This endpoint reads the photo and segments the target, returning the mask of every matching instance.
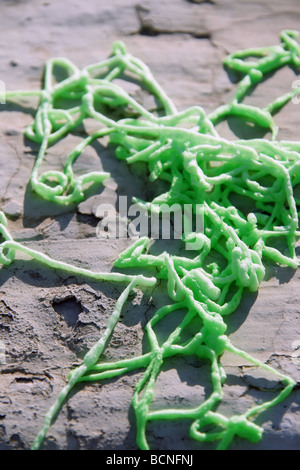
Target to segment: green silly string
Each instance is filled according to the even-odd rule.
[[[156,279],[142,276],[142,275],[133,276],[117,273],[94,272],[87,269],[81,268],[53,259],[42,253],[24,246],[17,242],[13,241],[7,229],[7,222],[4,214],[0,211],[0,233],[3,240],[1,244],[0,255],[0,263],[6,266],[10,265],[14,260],[18,251],[50,268],[70,273],[79,277],[83,276],[95,281],[120,282],[128,284],[116,303],[114,311],[111,316],[105,331],[103,335],[84,357],[82,366],[78,367],[71,375],[67,384],[60,393],[55,403],[51,408],[45,417],[44,425],[35,440],[32,447],[34,449],[38,448],[41,444],[52,422],[67,396],[71,390],[80,380],[81,376],[88,372],[91,367],[97,362],[103,351],[120,317],[123,306],[132,290],[135,286],[144,287],[153,287],[156,283]]]
[[[103,335],[86,355],[81,366],[71,372],[66,385],[45,417],[43,426],[33,443],[32,449],[40,448],[51,424],[75,384],[112,378],[137,370],[144,372],[134,391],[132,404],[136,417],[138,448],[148,450],[147,423],[158,420],[190,420],[190,437],[200,442],[219,441],[217,449],[227,449],[236,435],[255,443],[261,439],[263,429],[253,421],[260,413],[276,405],[289,395],[296,383],[293,379],[235,347],[226,335],[226,317],[236,310],[245,291],[257,291],[265,276],[264,258],[297,270],[296,242],[299,237],[299,200],[293,192],[300,181],[300,142],[277,141],[278,130],[273,116],[299,92],[298,88],[278,98],[264,109],[243,103],[244,96],[270,74],[284,66],[300,67],[300,49],[295,31],[282,31],[280,45],[236,52],[227,57],[224,64],[244,75],[231,102],[218,108],[209,117],[198,105],[178,113],[171,100],[161,88],[146,65],[128,53],[123,43],[115,42],[111,57],[80,70],[66,59],[52,59],[46,64],[44,90],[31,92],[8,92],[6,100],[30,95],[39,96],[40,102],[34,121],[26,131],[26,135],[41,146],[30,178],[33,190],[45,199],[64,205],[83,201],[85,184],[101,183],[110,175],[102,172],[93,172],[80,176],[74,176],[73,163],[93,141],[107,136],[116,149],[116,155],[129,163],[144,162],[148,165],[150,182],[163,179],[170,188],[150,201],[134,200],[141,208],[159,213],[168,205],[190,206],[195,214],[201,210],[204,223],[202,232],[194,232],[192,227],[182,235],[182,242],[188,244],[194,257],[164,253],[152,256],[149,237],[141,237],[119,256],[114,265],[118,268],[139,268],[143,272],[152,267],[156,268],[156,278],[115,273],[96,273],[57,261],[12,240],[2,213],[0,223],[1,242],[0,261],[3,265],[11,264],[19,250],[51,268],[110,282],[126,282],[127,286],[119,298]],[[120,312],[131,290],[137,285],[147,288],[161,279],[171,302],[157,310],[145,327],[150,349],[140,356],[109,363],[102,362],[101,356],[120,316]],[[242,414],[227,417],[216,410],[223,397],[222,386],[227,378],[220,359],[226,350],[241,357],[252,364],[276,375],[282,383],[282,389],[274,399],[254,406]],[[158,376],[167,358],[194,356],[210,364],[212,393],[194,408],[170,408],[153,410],[151,406]],[[99,130],[88,136],[68,155],[63,169],[39,173],[49,147],[76,129],[87,118],[93,118],[99,125]],[[220,137],[215,125],[232,114],[271,131],[271,140],[259,139],[230,141]],[[149,112],[114,81],[128,75],[153,95],[159,104],[159,114]],[[163,343],[159,341],[157,333],[161,322],[177,312],[185,312],[182,321]],[[54,69],[58,66],[64,70],[66,78],[54,84]],[[200,327],[190,333],[196,319]],[[69,106],[58,107],[62,100]],[[250,55],[258,59],[249,62]],[[208,425],[213,431],[205,431]]]

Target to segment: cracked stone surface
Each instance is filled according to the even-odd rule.
[[[238,49],[278,44],[281,29],[298,29],[300,22],[299,0],[262,0],[243,2],[236,0],[163,0],[59,1],[22,0],[2,2],[0,22],[0,78],[8,89],[40,89],[44,63],[51,57],[64,56],[81,67],[108,57],[114,40],[123,39],[131,53],[143,60],[180,110],[196,104],[202,106],[208,114],[219,104],[228,102],[236,87],[221,65],[225,55]],[[0,269],[0,340],[5,352],[0,349],[0,450],[29,449],[47,411],[64,385],[68,374],[101,335],[121,289],[118,285],[91,282],[48,269],[20,256],[10,267]],[[115,204],[119,195],[151,197],[151,188],[142,173],[135,172],[122,161],[117,161],[112,153],[99,147],[89,149],[76,164],[76,172],[104,169],[111,172],[112,178],[105,186],[73,210],[45,203],[32,193],[28,184],[37,148],[23,137],[24,128],[31,123],[37,103],[33,100],[0,105],[0,203],[8,218],[9,228],[14,238],[57,259],[94,270],[110,271],[114,261],[131,240],[100,240],[96,237],[97,209],[102,201]],[[257,294],[246,295],[237,311],[228,320],[228,331],[233,344],[300,381],[300,358],[296,348],[300,338],[300,272],[269,266],[267,277]],[[130,406],[133,389],[141,375],[137,373],[112,380],[76,387],[48,433],[43,448],[53,450],[136,449],[134,416]],[[124,311],[103,358],[111,361],[140,354],[148,348],[142,332],[153,311],[165,301],[162,287],[158,286],[150,292],[135,291]],[[175,363],[170,360],[159,375],[152,408],[164,406],[192,406],[200,402],[209,388],[209,369],[190,358]],[[278,390],[278,381],[255,369],[239,357],[224,354],[223,362],[227,375],[221,407],[224,413],[241,412],[255,403],[271,398]],[[236,449],[300,449],[300,394],[297,386],[288,399],[260,417],[258,422],[264,426],[264,437],[258,445],[237,439],[231,448]],[[188,422],[153,422],[147,427],[151,449],[190,449],[215,448],[196,443],[188,437]],[[289,90],[295,77],[293,70],[284,69],[268,79],[246,100],[261,106]],[[280,130],[279,139],[299,140],[299,106],[289,104],[276,118]],[[49,155],[45,164],[60,168],[71,143],[62,141]],[[245,130],[232,121],[219,126],[219,132],[225,137],[247,137]],[[165,335],[173,326],[166,323],[159,334]]]

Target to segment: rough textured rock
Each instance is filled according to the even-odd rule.
[[[282,29],[298,29],[300,22],[299,0],[275,1],[261,0],[245,2],[234,0],[199,1],[165,0],[58,1],[23,0],[2,2],[0,22],[0,78],[8,90],[40,88],[45,60],[55,56],[67,57],[81,67],[107,57],[115,40],[124,39],[129,50],[148,64],[155,76],[180,110],[196,104],[209,112],[230,98],[235,86],[223,68],[222,61],[227,53],[243,48],[276,44]],[[0,364],[0,449],[28,449],[41,425],[43,416],[65,383],[69,371],[82,360],[83,355],[101,334],[120,291],[118,286],[92,282],[49,270],[32,261],[21,258],[9,267],[0,269],[0,339],[6,348]],[[90,149],[76,168],[81,172],[101,168],[112,173],[112,180],[100,191],[71,211],[46,203],[31,193],[28,183],[37,149],[23,137],[24,128],[31,122],[36,102],[26,100],[23,104],[0,104],[0,203],[9,220],[9,228],[14,238],[55,258],[92,269],[110,271],[114,260],[130,241],[99,240],[96,236],[97,210],[100,201],[116,202],[117,195],[148,197],[149,189],[144,179],[109,153]],[[258,294],[246,296],[237,312],[227,320],[232,343],[300,381],[300,363],[296,345],[300,338],[299,307],[300,303],[299,272],[272,267]],[[109,381],[78,387],[65,405],[51,428],[44,445],[44,449],[136,449],[134,416],[129,406],[133,389],[139,378],[138,373]],[[126,308],[105,353],[105,359],[112,360],[141,353],[144,346],[143,327],[156,306],[163,302],[158,288],[143,295],[139,291]],[[232,449],[300,449],[300,395],[297,387],[287,400],[261,416],[260,421],[265,430],[263,440],[256,446],[240,439],[234,442]],[[175,365],[171,360],[160,375],[153,406],[197,403],[204,396],[208,382],[208,372],[203,364],[183,361]],[[240,359],[225,354],[223,361],[228,375],[223,406],[230,411],[241,411],[253,403],[272,395],[278,384]],[[158,423],[149,425],[149,442],[153,449],[199,449],[204,447],[188,438],[188,423]],[[247,100],[262,106],[290,89],[295,76],[292,70],[283,70],[268,80]],[[299,139],[299,106],[290,104],[276,119],[281,128],[280,139]],[[219,126],[223,136],[244,136],[245,131],[232,122]],[[46,163],[60,165],[68,151],[68,144],[63,143]]]

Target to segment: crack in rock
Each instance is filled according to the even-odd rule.
[[[188,10],[180,8],[175,8],[170,11],[169,4],[168,2],[162,1],[159,7],[156,9],[151,8],[151,4],[149,2],[145,2],[136,6],[137,15],[140,25],[139,34],[146,36],[171,35],[176,34],[186,34],[192,37],[202,39],[211,39],[211,29],[209,25],[206,21],[206,17],[202,13],[198,7],[194,8],[195,5],[191,5]],[[211,7],[210,2],[203,2],[206,6]]]

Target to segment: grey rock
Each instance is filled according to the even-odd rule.
[[[5,203],[2,207],[2,209],[6,216],[10,217],[11,218],[19,218],[22,213],[22,206],[20,202],[13,200],[8,201],[10,202]]]

